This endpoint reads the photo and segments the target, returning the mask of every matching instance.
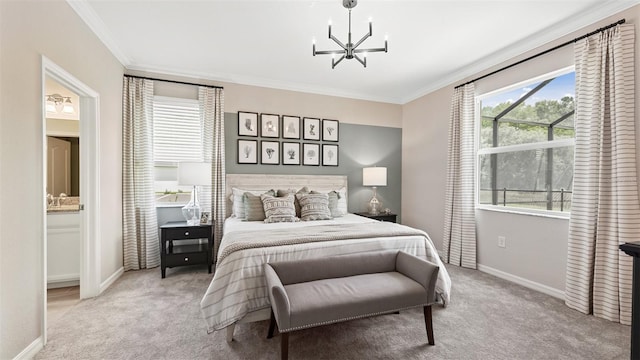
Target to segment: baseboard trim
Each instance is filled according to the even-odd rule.
[[[521,277],[498,270],[481,264],[477,264],[477,268],[481,271],[505,280],[510,281],[522,286],[535,290],[559,299],[564,301],[565,297],[564,291],[553,288]]]
[[[43,349],[43,341],[42,337],[39,337],[35,340],[14,358],[14,360],[23,360],[33,359],[36,355],[37,353]]]
[[[118,279],[124,272],[124,268],[122,267],[117,270],[117,271],[113,273],[110,277],[100,284],[100,294],[102,293]]]

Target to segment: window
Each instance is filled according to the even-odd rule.
[[[566,69],[479,97],[479,139],[477,155],[478,167],[478,204],[482,207],[502,207],[533,212],[570,212],[573,178],[574,148],[574,106],[575,74],[573,69]]]
[[[154,96],[153,113],[153,124],[155,175],[155,181],[156,203],[165,205],[172,204],[185,204],[189,201],[192,188],[191,186],[179,186],[177,180],[177,171],[178,163],[182,161],[203,161],[202,128],[200,117],[199,102],[196,100],[166,97]]]

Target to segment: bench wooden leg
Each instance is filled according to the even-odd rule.
[[[236,323],[229,325],[226,330],[226,341],[230,343],[233,341],[233,336]]]
[[[289,333],[287,332],[285,333],[281,333],[281,360],[287,360],[288,358],[288,345]]]
[[[428,339],[428,341],[430,345],[434,345],[434,336],[433,332],[432,315],[431,307],[430,305],[428,306],[424,306],[424,316],[426,328]]]
[[[270,322],[269,327],[267,339],[269,339],[273,337],[274,330],[276,322],[275,320],[275,316],[273,310],[271,310]]]

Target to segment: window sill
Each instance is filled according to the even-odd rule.
[[[185,203],[156,203],[156,208],[181,208],[185,206],[187,204]]]
[[[557,219],[568,220],[570,217],[570,213],[559,212],[555,211],[544,211],[528,210],[488,205],[476,205],[476,209],[479,210],[507,213],[521,215],[532,216]]]

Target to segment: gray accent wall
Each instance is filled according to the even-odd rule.
[[[234,174],[293,174],[316,175],[348,175],[348,196],[349,212],[355,212],[366,211],[368,202],[373,194],[371,188],[362,186],[362,167],[381,166],[387,167],[387,187],[378,187],[378,198],[382,203],[382,208],[388,208],[397,215],[400,222],[401,201],[402,129],[389,127],[350,124],[341,122],[339,126],[339,142],[330,142],[238,136],[238,118],[237,113],[225,113],[226,172]],[[339,166],[271,165],[262,165],[258,158],[258,164],[238,164],[237,157],[237,147],[238,139],[249,140],[258,140],[258,147],[261,140],[327,144],[339,144]]]

